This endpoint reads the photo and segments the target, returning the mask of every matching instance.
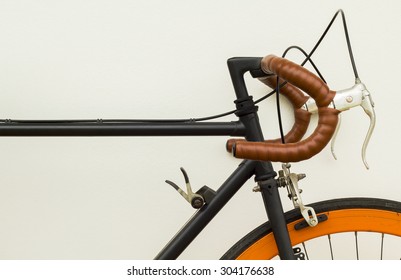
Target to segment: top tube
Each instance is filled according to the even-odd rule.
[[[37,136],[48,137],[55,136],[59,136],[63,137],[68,136],[74,137],[79,136],[97,136],[101,137],[106,136],[246,136],[246,129],[242,122],[238,121],[228,122],[170,122],[167,121],[158,123],[138,122],[129,123],[125,122],[113,122],[109,123],[100,121],[86,122],[68,122],[64,123],[50,120],[48,121],[31,121],[24,123],[13,122],[11,120],[0,124],[0,136],[26,137]]]

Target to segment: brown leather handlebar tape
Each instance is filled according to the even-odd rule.
[[[280,86],[280,94],[284,96],[290,101],[294,108],[300,108],[306,103],[309,98],[309,96],[305,96],[298,88],[287,82],[284,86]],[[273,76],[269,76],[261,78],[258,80],[265,84],[269,87],[273,89],[277,88],[277,76],[275,75]],[[280,78],[279,80],[279,84],[281,85],[285,82],[284,80]]]
[[[277,143],[255,142],[242,141],[238,142],[233,145],[233,152],[235,157],[255,160],[281,162],[296,162],[308,159],[320,152],[325,147],[332,136],[335,130],[338,119],[338,115],[341,111],[331,108],[324,107],[319,109],[319,118],[318,125],[314,132],[306,139],[296,143],[281,144]]]
[[[305,96],[298,88],[287,82],[284,86],[280,87],[280,93],[288,99],[294,108],[294,118],[295,122],[292,128],[284,137],[284,143],[292,143],[300,141],[306,132],[309,125],[311,113],[305,110],[300,109],[306,102],[309,98],[309,96]],[[262,82],[271,88],[277,88],[277,76],[270,76],[264,78],[258,79]],[[280,143],[282,142],[281,138],[271,140],[267,140],[266,143]],[[279,84],[283,84],[285,82],[281,79],[279,79]]]
[[[335,92],[330,90],[324,82],[305,68],[285,59],[271,55],[262,59],[261,65],[264,72],[269,74],[272,73],[278,75],[284,80],[304,91],[314,99],[318,107],[318,115],[319,117],[318,124],[314,132],[306,139],[299,142],[283,144],[279,143],[236,141],[230,143],[231,147],[230,151],[232,151],[235,157],[254,160],[285,162],[296,162],[308,159],[320,152],[327,144],[330,140],[336,128],[340,111],[327,107],[331,102],[335,96]]]
[[[304,91],[316,101],[318,107],[327,107],[331,102],[335,96],[335,92],[330,91],[327,85],[318,77],[309,71],[305,68],[286,59],[278,57],[273,55],[270,55],[263,58],[261,62],[261,67],[264,72],[268,74],[272,73],[279,76],[284,80],[290,83]]]

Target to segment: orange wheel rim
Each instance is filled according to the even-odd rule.
[[[328,220],[320,223],[315,227],[309,227],[296,231],[293,226],[303,220],[302,218],[288,224],[288,229],[291,240],[292,246],[296,245],[305,241],[318,237],[336,233],[361,231],[374,232],[395,235],[401,237],[401,213],[397,213],[385,210],[369,209],[349,209],[345,210],[340,210],[318,213],[328,215]],[[269,233],[254,243],[236,258],[240,260],[251,259],[270,259],[278,255],[278,251],[275,242],[273,234]]]

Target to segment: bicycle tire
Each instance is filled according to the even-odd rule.
[[[304,226],[300,229],[296,230],[294,225],[299,225],[304,220],[298,208],[285,213],[285,216],[293,247],[314,239],[327,236],[330,241],[332,234],[350,232],[355,232],[356,237],[358,232],[378,232],[384,239],[384,235],[392,235],[401,237],[401,203],[396,201],[372,198],[347,198],[343,199],[336,199],[318,202],[308,205],[313,207],[318,216],[327,218],[327,220],[321,222],[315,227]],[[270,223],[266,222],[252,231],[240,240],[223,255],[221,259],[250,259],[254,260],[263,259],[271,259],[278,255],[278,251],[274,239]],[[333,260],[333,253],[331,250],[331,257]],[[401,256],[401,252],[399,252],[398,260]],[[383,257],[383,248],[380,256]]]

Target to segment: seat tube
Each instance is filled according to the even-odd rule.
[[[272,229],[278,249],[280,258],[287,260],[296,259],[292,248],[282,205],[278,189],[278,185],[275,178],[277,174],[274,170],[271,162],[257,162],[255,170],[255,180],[260,188],[268,218],[272,226]],[[257,112],[258,108],[247,91],[243,77],[245,72],[260,69],[260,62],[261,58],[234,58],[227,61],[237,98],[236,103],[237,110],[236,114],[244,125],[246,129],[246,140],[251,141],[264,141],[264,139]]]

